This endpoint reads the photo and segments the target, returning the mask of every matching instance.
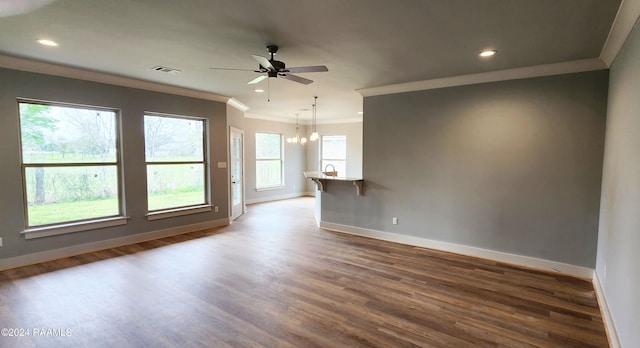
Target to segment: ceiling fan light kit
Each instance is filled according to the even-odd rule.
[[[259,77],[249,82],[249,84],[255,84],[267,77],[274,78],[280,77],[292,81],[307,85],[312,83],[314,81],[292,74],[293,73],[326,72],[329,69],[325,66],[310,66],[287,68],[285,63],[274,59],[275,55],[279,49],[277,45],[268,45],[267,50],[270,55],[269,59],[261,56],[253,55],[252,56],[259,64],[259,68],[255,72],[266,74]]]
[[[267,51],[271,57],[268,58],[256,55],[251,56],[260,64],[257,70],[238,69],[230,68],[209,68],[216,70],[227,70],[252,71],[262,74],[247,83],[251,85],[258,83],[268,78],[278,78],[278,77],[306,85],[313,83],[313,80],[294,75],[294,73],[328,72],[328,68],[324,65],[316,66],[307,66],[287,68],[285,63],[274,59],[274,57],[279,48],[277,45],[267,45]]]

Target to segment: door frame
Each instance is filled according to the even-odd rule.
[[[229,128],[229,173],[228,177],[229,197],[229,221],[231,222],[246,212],[245,185],[245,154],[244,147],[245,149],[244,138],[244,130],[231,126]],[[240,154],[241,158],[241,176],[242,176],[240,184],[241,186],[241,209],[240,213],[235,216],[233,214],[233,186],[232,182],[233,164],[232,152],[233,144],[233,133],[239,133],[241,140],[241,150]]]

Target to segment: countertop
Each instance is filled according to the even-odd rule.
[[[334,176],[330,176],[326,175],[319,171],[306,171],[308,172],[303,172],[303,173],[306,178],[317,179],[329,180],[342,181],[359,181],[363,180],[362,178],[350,177]]]

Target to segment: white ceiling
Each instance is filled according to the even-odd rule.
[[[314,96],[318,96],[318,121],[357,118],[362,108],[362,97],[356,90],[395,84],[600,57],[621,0],[260,0],[0,0],[0,54],[38,60],[78,68],[191,89],[231,97],[250,107],[248,113],[268,117],[293,119],[298,112],[303,120],[311,117],[310,109]],[[267,95],[253,92],[255,87],[246,83],[258,75],[252,72],[211,70],[210,67],[253,69],[258,67],[251,54],[267,56],[266,44],[277,44],[281,48],[275,59],[284,61],[288,66],[326,65],[330,72],[299,74],[316,82],[307,86],[282,79],[268,79],[271,101],[267,103]],[[485,48],[498,49],[498,54],[490,59],[480,59],[476,53]],[[171,75],[150,70],[159,65],[181,70],[181,74]],[[43,47],[34,41],[44,37],[57,41],[58,47]],[[256,86],[267,89],[267,79]]]

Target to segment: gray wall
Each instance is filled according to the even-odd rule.
[[[464,86],[364,98],[363,152],[365,195],[359,198],[350,184],[330,183],[322,198],[322,221],[460,244],[594,268],[595,263],[607,96],[608,71],[592,72]],[[392,225],[392,217],[399,217],[399,225]]]
[[[228,104],[226,108],[227,118],[227,123],[230,127],[234,127],[242,130],[244,127],[244,112],[241,111],[229,105]]]
[[[217,169],[214,163],[227,160],[227,142],[226,105],[222,103],[85,81],[5,69],[0,69],[0,157],[4,163],[0,167],[0,234],[5,244],[0,249],[0,259],[42,251],[186,225],[228,217],[228,193],[226,169]],[[117,108],[121,110],[122,121],[124,178],[127,215],[131,217],[126,225],[35,239],[25,240],[19,233],[24,230],[24,217],[21,179],[18,118],[16,97]],[[204,117],[209,119],[211,167],[212,204],[220,206],[219,213],[209,212],[147,222],[146,213],[146,170],[144,162],[143,115],[144,111],[150,111]]]
[[[284,138],[295,136],[295,124],[251,118],[245,118],[244,123],[245,151],[245,195],[247,203],[252,203],[293,197],[303,195],[305,191],[306,183],[303,174],[306,164],[305,147],[297,145],[284,144],[284,161],[285,165],[284,174],[284,187],[272,190],[260,191],[256,191],[256,158],[255,135],[257,132],[278,133],[283,134]],[[306,126],[300,125],[300,136],[304,136],[308,137],[308,130]]]
[[[640,340],[640,166],[640,28],[637,24],[634,30],[619,53],[610,70],[609,97],[603,176],[597,263],[596,272],[603,288],[623,347],[635,347]]]

